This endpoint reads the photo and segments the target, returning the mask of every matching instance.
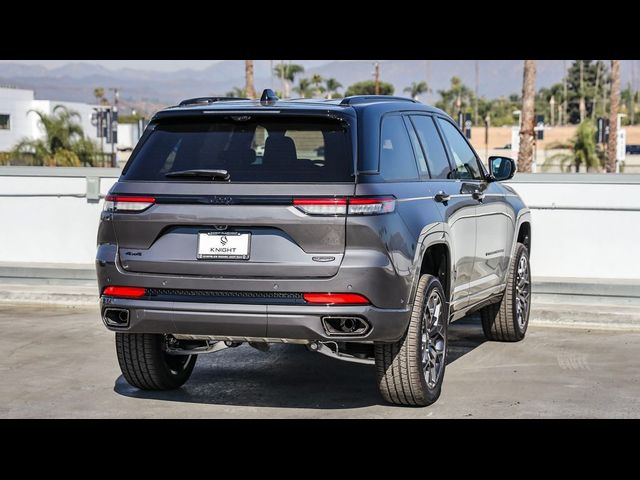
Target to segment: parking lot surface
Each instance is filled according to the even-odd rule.
[[[97,308],[62,308],[0,305],[0,418],[617,418],[640,417],[640,332],[531,326],[525,341],[518,343],[486,342],[476,318],[464,319],[451,325],[449,359],[442,394],[438,402],[430,407],[412,408],[386,405],[377,392],[374,367],[343,362],[309,352],[300,345],[275,345],[265,354],[245,345],[200,357],[190,381],[181,389],[173,392],[143,392],[129,386],[120,374],[115,353],[113,335],[102,326]]]

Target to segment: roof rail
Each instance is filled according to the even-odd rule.
[[[199,97],[195,98],[192,98],[181,101],[179,105],[180,107],[184,106],[197,105],[204,105],[222,101],[230,101],[245,100],[249,100],[248,98],[238,97]]]
[[[397,101],[404,101],[414,103],[421,103],[413,99],[405,97],[390,96],[384,95],[356,95],[354,96],[345,97],[340,103],[340,105],[350,105],[362,103],[380,102]]]

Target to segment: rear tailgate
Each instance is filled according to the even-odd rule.
[[[159,123],[137,151],[111,193],[116,203],[119,196],[129,200],[140,197],[150,200],[148,208],[138,211],[112,211],[120,264],[128,272],[227,278],[285,278],[328,277],[337,274],[345,249],[346,216],[310,215],[294,205],[294,201],[352,196],[355,192],[352,149],[348,124],[332,119],[262,117],[238,121],[222,117]],[[196,177],[166,177],[168,173],[195,169],[225,169],[231,177],[230,182]]]

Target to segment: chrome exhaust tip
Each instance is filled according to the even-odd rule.
[[[341,316],[326,316],[322,318],[322,323],[326,333],[329,336],[362,336],[368,333],[370,329],[370,324],[364,319],[359,317]]]
[[[113,308],[106,308],[103,313],[103,320],[104,324],[108,327],[125,328],[129,326],[129,312],[127,309]]]

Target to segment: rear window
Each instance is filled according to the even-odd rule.
[[[211,181],[206,178],[190,178],[166,176],[172,172],[195,170],[225,170],[229,173],[231,182],[289,183],[306,182],[353,182],[353,167],[351,143],[347,124],[331,119],[287,118],[241,115],[231,117],[175,119],[160,121],[129,162],[123,174],[124,180],[149,181]]]

